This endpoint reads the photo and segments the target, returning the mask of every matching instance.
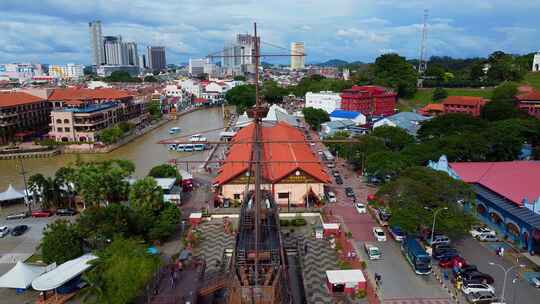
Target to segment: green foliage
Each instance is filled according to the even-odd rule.
[[[303,218],[296,218],[292,220],[292,225],[295,226],[299,227],[300,226],[305,226],[307,223],[305,219]]]
[[[326,122],[331,120],[330,119],[329,114],[325,111],[321,109],[316,109],[311,107],[307,107],[302,109],[302,112],[304,116],[305,121],[309,124],[311,128],[315,130],[319,130],[322,123]]]
[[[160,103],[156,101],[152,101],[148,103],[148,110],[153,120],[158,119],[162,117],[162,113]]]
[[[438,87],[434,89],[432,98],[433,98],[434,101],[439,101],[444,99],[448,97],[448,93],[444,88]]]
[[[518,86],[516,83],[512,82],[506,82],[496,87],[493,91],[491,100],[494,101],[501,101],[514,102],[516,94],[518,93]]]
[[[117,126],[122,132],[122,134],[125,134],[131,131],[135,128],[135,125],[133,123],[125,122],[119,122]]]
[[[271,80],[268,80],[263,82],[262,90],[262,94],[265,101],[270,104],[281,103],[283,99],[284,96],[288,95],[288,90],[279,86],[276,82]]]
[[[490,67],[487,73],[487,78],[492,81],[502,82],[505,81],[517,81],[522,80],[525,75],[530,68],[531,67],[524,67],[521,62],[517,61],[515,56],[505,53],[501,51],[498,51],[493,53],[489,56],[488,61]]]
[[[158,82],[158,80],[155,76],[151,75],[147,75],[149,76],[145,76],[143,80],[145,82]]]
[[[346,89],[351,87],[354,83],[351,81],[347,81],[339,79],[328,79],[322,76],[318,75],[313,75],[311,76],[302,78],[298,84],[290,89],[291,93],[292,93],[296,96],[304,96],[308,92],[314,92],[327,91],[340,92]]]
[[[58,220],[48,224],[43,233],[43,238],[41,239],[40,248],[42,253],[43,261],[48,264],[55,262],[61,264],[67,261],[81,256],[83,253],[82,239],[77,230],[76,227],[67,221],[63,220]]]
[[[238,81],[245,81],[247,80],[245,76],[239,75],[237,77],[236,75],[233,79],[233,80]]]
[[[523,118],[527,117],[527,114],[518,109],[515,104],[515,97],[518,92],[518,84],[511,82],[505,82],[494,89],[491,102],[489,102],[482,108],[481,117],[486,120],[491,121],[496,121],[515,118]]]
[[[438,216],[436,230],[447,234],[452,237],[460,237],[466,234],[473,220],[457,206],[456,201],[463,199],[470,201],[475,196],[470,186],[461,181],[452,179],[445,173],[436,171],[423,167],[412,167],[407,169],[395,180],[382,186],[376,196],[381,198],[390,205],[392,216],[390,221],[391,225],[397,225],[409,233],[416,233],[422,227],[430,227],[434,216],[431,211],[424,208],[448,208],[442,216]]]
[[[181,178],[181,177],[177,170],[175,166],[167,164],[161,164],[163,165],[158,165],[152,168],[149,173],[148,176],[150,176],[156,178]]]
[[[113,126],[104,130],[99,133],[98,138],[104,143],[108,145],[116,143],[119,139],[121,139],[124,134],[124,133],[121,128],[117,126]]]
[[[290,225],[290,221],[289,220],[281,219],[280,220],[280,226],[282,227],[286,227]]]
[[[380,85],[390,87],[397,91],[399,97],[404,97],[406,98],[411,97],[415,94],[417,87],[417,74],[413,66],[406,61],[404,57],[402,57],[397,54],[386,54],[378,57],[375,62],[374,67],[374,83]]]
[[[174,205],[170,203],[166,203],[163,209],[159,215],[158,215],[153,227],[149,231],[148,238],[154,240],[160,240],[164,241],[176,231],[176,228],[181,219],[181,213],[179,208]]]
[[[83,275],[83,279],[88,282],[91,287],[90,294],[86,297],[98,303],[120,304],[131,303],[140,293],[143,288],[151,278],[160,265],[160,261],[158,257],[147,254],[145,246],[134,240],[129,240],[117,238],[105,249],[97,253],[98,259],[93,261],[94,267],[89,271]]]
[[[45,177],[39,173],[29,177],[28,184],[29,190],[35,193],[35,195],[41,197],[41,204],[43,208],[60,207],[63,205],[62,196],[63,192],[60,186],[59,180],[51,177]]]
[[[390,150],[395,151],[400,151],[406,146],[414,142],[415,140],[413,136],[409,134],[403,129],[398,127],[388,126],[382,126],[374,129],[371,135],[379,138],[383,140],[385,144]]]
[[[255,105],[255,87],[252,85],[239,85],[241,86],[236,86],[227,92],[225,96],[226,101],[230,104],[236,106],[237,113],[243,113],[246,109]]]
[[[395,152],[382,151],[371,154],[367,157],[365,171],[367,175],[379,178],[380,180],[384,180],[388,178],[393,178],[397,176],[401,170],[402,170],[407,166],[403,159],[399,153]]]
[[[482,130],[486,127],[487,123],[484,121],[466,114],[456,113],[449,113],[451,114],[442,115],[426,121],[422,122],[421,128],[419,130],[417,136],[422,140],[427,140],[433,138],[438,138],[456,134],[461,134],[465,132],[478,132]]]
[[[163,191],[157,184],[156,180],[152,177],[147,177],[137,181],[131,187],[129,193],[129,200],[131,205],[136,209],[145,209],[158,210],[162,208],[163,202]]]
[[[109,82],[141,82],[140,78],[135,77],[131,77],[129,73],[125,71],[113,71],[110,76],[104,78],[104,81]]]

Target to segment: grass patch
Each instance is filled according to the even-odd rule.
[[[433,103],[432,96],[434,88],[429,88],[427,89],[419,89],[416,93],[413,98],[409,99],[400,99],[398,103],[398,109],[401,111],[409,111],[420,108],[424,106],[429,103]],[[493,88],[479,89],[481,88],[445,88],[449,95],[450,96],[468,96],[483,97],[488,99],[491,98]],[[539,74],[539,86],[540,84],[540,72]]]
[[[530,85],[531,86],[538,90],[540,90],[540,72],[530,72],[526,74],[523,81],[522,80],[522,84]]]
[[[25,259],[25,263],[34,264],[45,264],[42,259],[43,259],[41,255],[42,254],[35,253],[26,260]]]

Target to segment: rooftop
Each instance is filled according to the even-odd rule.
[[[486,101],[485,99],[481,97],[469,96],[448,96],[447,98],[443,100],[442,104],[445,105],[467,105],[472,106],[483,105],[487,102]]]
[[[362,114],[358,112],[341,110],[334,110],[331,114],[330,112],[330,117],[341,118],[349,119],[353,119],[357,117]]]
[[[58,89],[54,89],[52,93],[49,97],[49,100],[91,100],[114,99],[123,99],[133,97],[133,96],[125,91],[116,89],[108,88],[91,89],[83,88],[60,88]]]
[[[28,104],[43,101],[45,100],[42,98],[25,93],[19,92],[0,92],[0,107],[7,107]]]
[[[93,104],[89,104],[82,107],[74,107],[70,108],[70,107],[63,108],[59,110],[54,110],[52,111],[63,112],[84,113],[90,113],[104,110],[118,106],[116,102],[106,102],[108,103]],[[73,101],[69,104],[78,105],[82,104],[83,103],[78,103],[77,101]]]
[[[533,91],[517,95],[516,98],[517,99],[521,101],[540,101],[540,91],[537,91],[535,90]]]

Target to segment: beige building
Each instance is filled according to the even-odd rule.
[[[302,42],[292,42],[291,45],[291,57],[291,69],[296,70],[304,69],[305,67],[305,58],[304,53],[305,55],[304,43]]]
[[[263,124],[262,141],[279,141],[277,142],[263,144],[263,161],[273,161],[264,164],[262,170],[262,188],[272,194],[277,204],[281,206],[313,206],[318,204],[324,196],[324,185],[331,181],[323,166],[310,148],[307,143],[297,143],[305,140],[303,133],[287,123],[279,122],[275,124]],[[254,189],[253,173],[248,162],[251,156],[251,144],[232,144],[225,162],[214,182],[218,197],[235,200],[242,201],[248,184],[250,191]],[[253,138],[254,124],[250,124],[239,131],[231,141],[249,141]]]

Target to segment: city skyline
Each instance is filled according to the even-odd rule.
[[[540,22],[534,14],[540,7],[540,2],[518,0],[511,3],[501,0],[458,0],[451,3],[437,0],[423,1],[368,0],[364,1],[338,0],[331,4],[321,1],[300,1],[290,3],[280,0],[276,3],[261,3],[247,0],[217,1],[161,1],[157,3],[149,1],[130,1],[79,3],[57,0],[43,1],[39,6],[7,0],[0,3],[1,27],[6,35],[0,36],[0,62],[82,63],[91,65],[92,57],[88,34],[88,21],[102,20],[103,36],[121,35],[125,41],[135,41],[141,49],[148,45],[164,45],[167,50],[167,61],[171,63],[187,62],[189,57],[198,58],[220,51],[225,43],[239,33],[250,33],[252,21],[258,21],[262,41],[286,47],[293,41],[303,41],[308,46],[306,63],[319,62],[334,58],[370,62],[382,53],[396,52],[408,58],[417,58],[419,54],[423,8],[429,9],[427,55],[446,55],[456,57],[486,56],[497,50],[513,53],[528,53],[540,50],[538,29]],[[200,18],[202,13],[213,18]]]

